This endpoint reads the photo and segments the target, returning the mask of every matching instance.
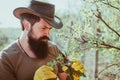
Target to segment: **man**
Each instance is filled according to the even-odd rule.
[[[28,8],[22,7],[16,8],[14,11],[14,15],[21,21],[23,33],[21,35],[18,40],[17,40],[11,44],[0,53],[1,54],[0,59],[0,80],[33,80],[34,75],[36,70],[43,65],[44,65],[48,62],[54,60],[60,53],[59,49],[51,42],[49,38],[50,34],[50,30],[54,27],[54,28],[58,29],[62,28],[63,25],[61,21],[58,17],[54,15],[54,5],[52,4],[42,2],[33,0],[35,1],[31,1],[31,3],[29,7]],[[65,73],[59,73],[59,69],[57,74],[60,80],[66,80],[66,78]]]

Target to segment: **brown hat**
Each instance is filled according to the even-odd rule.
[[[16,8],[13,13],[14,15],[15,16],[20,19],[21,18],[21,14],[26,13],[32,14],[38,16],[42,18],[46,21],[52,26],[55,28],[59,29],[62,28],[63,24],[59,17],[58,17],[54,15],[55,10],[55,6],[52,4],[38,1],[32,0],[31,3],[28,8],[22,7]]]

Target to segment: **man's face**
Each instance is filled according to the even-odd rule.
[[[31,34],[33,37],[34,38],[37,40],[41,37],[45,36],[49,37],[50,35],[50,31],[52,27],[46,22],[42,19],[40,21],[35,23],[32,27],[32,34]],[[46,41],[45,38],[44,41]]]
[[[43,59],[46,58],[49,52],[48,44],[49,36],[51,34],[49,34],[51,27],[49,24],[42,19],[40,21],[35,23],[31,28],[31,29],[28,34],[28,42],[30,46],[30,49],[33,51],[37,58]]]

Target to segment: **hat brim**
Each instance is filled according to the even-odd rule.
[[[21,18],[21,14],[26,13],[32,14],[44,19],[46,22],[55,28],[58,29],[62,28],[63,24],[60,18],[56,16],[54,16],[54,19],[51,18],[44,15],[40,14],[36,12],[31,9],[23,7],[19,7],[21,8],[16,8],[13,13],[15,17],[17,17],[19,20]]]

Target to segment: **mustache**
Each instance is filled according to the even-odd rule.
[[[40,37],[39,40],[45,39],[49,40],[51,39],[47,36],[42,36],[44,37]]]

